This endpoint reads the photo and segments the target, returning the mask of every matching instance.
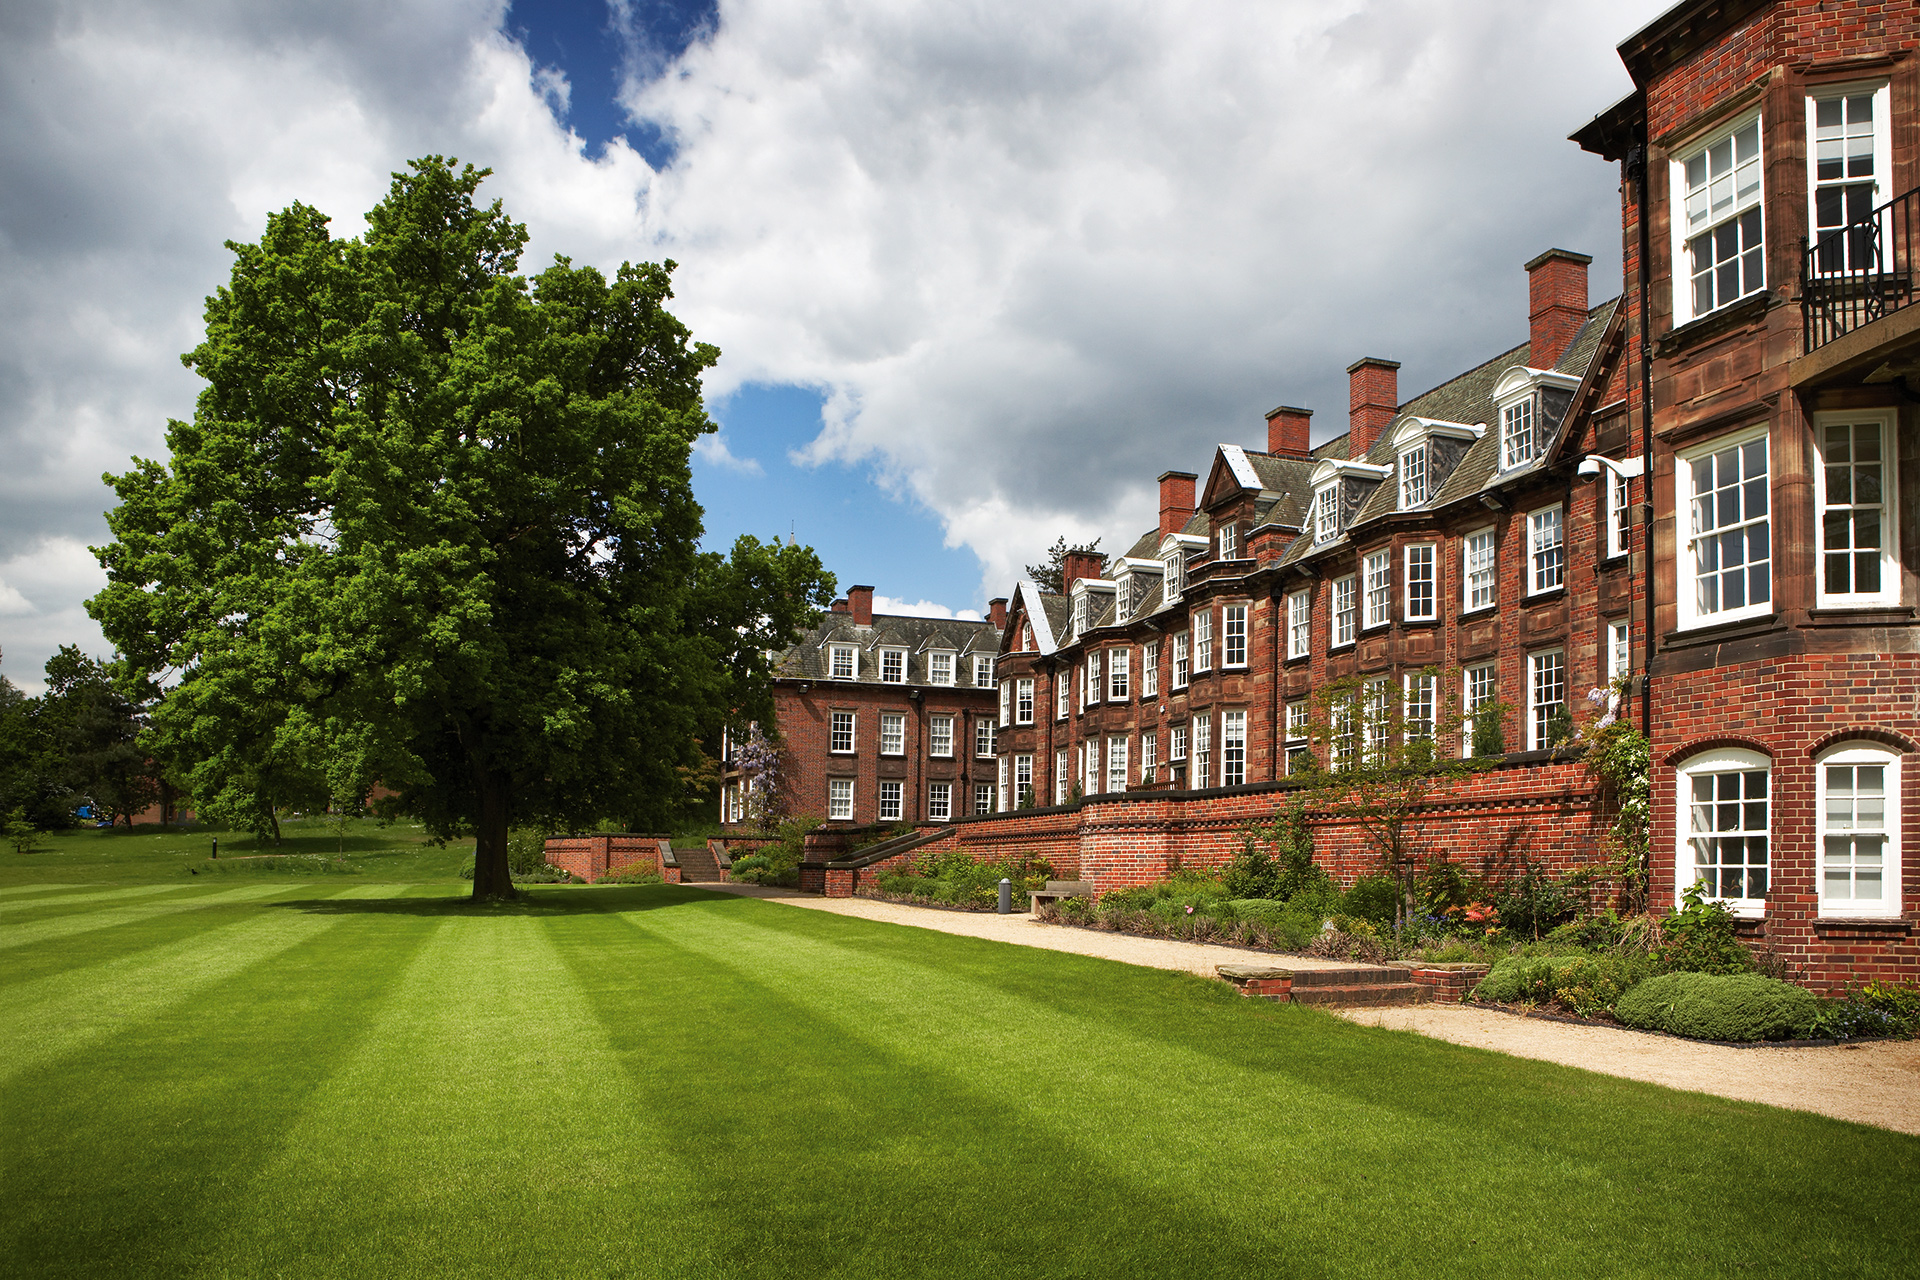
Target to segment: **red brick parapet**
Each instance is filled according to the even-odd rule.
[[[1463,1003],[1467,994],[1488,974],[1489,966],[1480,964],[1440,964],[1411,967],[1410,975],[1413,982],[1428,989],[1430,1001],[1437,1003]]]

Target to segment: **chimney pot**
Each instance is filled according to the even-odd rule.
[[[1195,507],[1197,477],[1195,473],[1168,471],[1160,474],[1160,535],[1162,539],[1184,527],[1192,517]]]
[[[1588,267],[1592,257],[1557,248],[1549,250],[1525,264],[1529,277],[1530,348],[1528,362],[1534,368],[1553,368],[1565,354],[1588,315]]]
[[[849,588],[848,598],[851,610],[853,623],[862,626],[871,626],[873,619],[873,587],[869,585],[854,585]]]
[[[1348,460],[1363,461],[1398,411],[1397,378],[1399,362],[1376,357],[1365,357],[1348,367],[1350,378],[1350,427]]]
[[[1310,434],[1312,410],[1281,405],[1267,415],[1268,434],[1267,451],[1270,455],[1303,459],[1311,457]]]

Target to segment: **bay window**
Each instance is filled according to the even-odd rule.
[[[1288,659],[1307,658],[1310,652],[1311,599],[1310,592],[1304,590],[1292,593],[1287,598],[1288,642]]]
[[[1222,612],[1223,629],[1222,638],[1222,666],[1228,668],[1246,667],[1247,663],[1248,617],[1248,605],[1225,605]]]
[[[1891,503],[1895,480],[1891,413],[1816,414],[1814,433],[1819,462],[1815,469],[1815,499],[1819,515],[1816,527],[1819,561],[1818,595],[1821,606],[1888,605],[1899,604],[1899,581]]]
[[[1528,594],[1537,594],[1561,587],[1564,583],[1565,563],[1562,508],[1557,504],[1528,514],[1529,564]]]
[[[1756,114],[1727,127],[1690,149],[1678,153],[1672,164],[1674,317],[1676,325],[1708,314],[1765,287],[1760,120]]]
[[[1332,647],[1339,647],[1353,644],[1355,639],[1356,609],[1356,578],[1352,575],[1347,575],[1334,580],[1332,584]]]
[[[1675,469],[1679,511],[1684,513],[1686,539],[1682,547],[1677,600],[1682,628],[1770,613],[1771,609],[1771,569],[1769,443],[1764,430],[1733,439],[1717,441],[1680,455]]]
[[[1369,628],[1386,625],[1390,619],[1390,596],[1391,558],[1389,552],[1384,550],[1366,556],[1363,563],[1365,582],[1365,609],[1364,626]]]

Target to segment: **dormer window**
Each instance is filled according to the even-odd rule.
[[[1428,475],[1428,453],[1426,444],[1422,443],[1401,453],[1398,460],[1400,479],[1400,510],[1413,510],[1425,504],[1429,498]]]
[[[829,677],[836,680],[852,680],[857,678],[858,664],[858,649],[851,645],[833,645],[829,652]]]
[[[1074,598],[1074,627],[1076,634],[1083,634],[1089,629],[1090,613],[1089,596],[1084,592],[1080,592]]]
[[[1126,622],[1131,615],[1132,603],[1132,572],[1122,572],[1116,579],[1118,586],[1116,597],[1116,622]]]
[[[1508,470],[1522,466],[1532,461],[1535,450],[1535,429],[1534,398],[1530,395],[1514,403],[1504,406],[1501,413],[1502,423],[1502,470]]]
[[[1184,588],[1184,552],[1176,546],[1164,556],[1163,562],[1163,581],[1165,598],[1170,602],[1178,600]]]
[[[1221,560],[1232,560],[1238,558],[1238,539],[1237,526],[1233,524],[1225,524],[1219,529],[1217,537],[1217,558]]]
[[[906,650],[901,648],[887,648],[880,651],[880,678],[883,683],[905,683]]]
[[[949,686],[954,685],[955,671],[955,655],[949,651],[933,651],[928,654],[929,683],[934,685]]]
[[[1316,491],[1314,502],[1314,536],[1316,542],[1329,541],[1340,532],[1338,517],[1337,484],[1329,484]]]
[[[1501,376],[1491,396],[1500,413],[1499,470],[1505,472],[1536,465],[1549,449],[1580,379],[1555,370],[1515,366]]]

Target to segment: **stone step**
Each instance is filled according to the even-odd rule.
[[[681,883],[720,882],[721,878],[717,862],[706,848],[702,847],[675,849],[674,855],[681,867]]]
[[[1428,988],[1411,982],[1383,983],[1369,983],[1357,985],[1301,985],[1297,973],[1290,997],[1295,1004],[1346,1007],[1386,1007],[1412,1005],[1428,1002],[1431,994]]]
[[[1302,969],[1294,972],[1294,986],[1359,986],[1371,984],[1391,984],[1410,983],[1412,979],[1411,971],[1403,967],[1371,966],[1357,966],[1348,968]]]

